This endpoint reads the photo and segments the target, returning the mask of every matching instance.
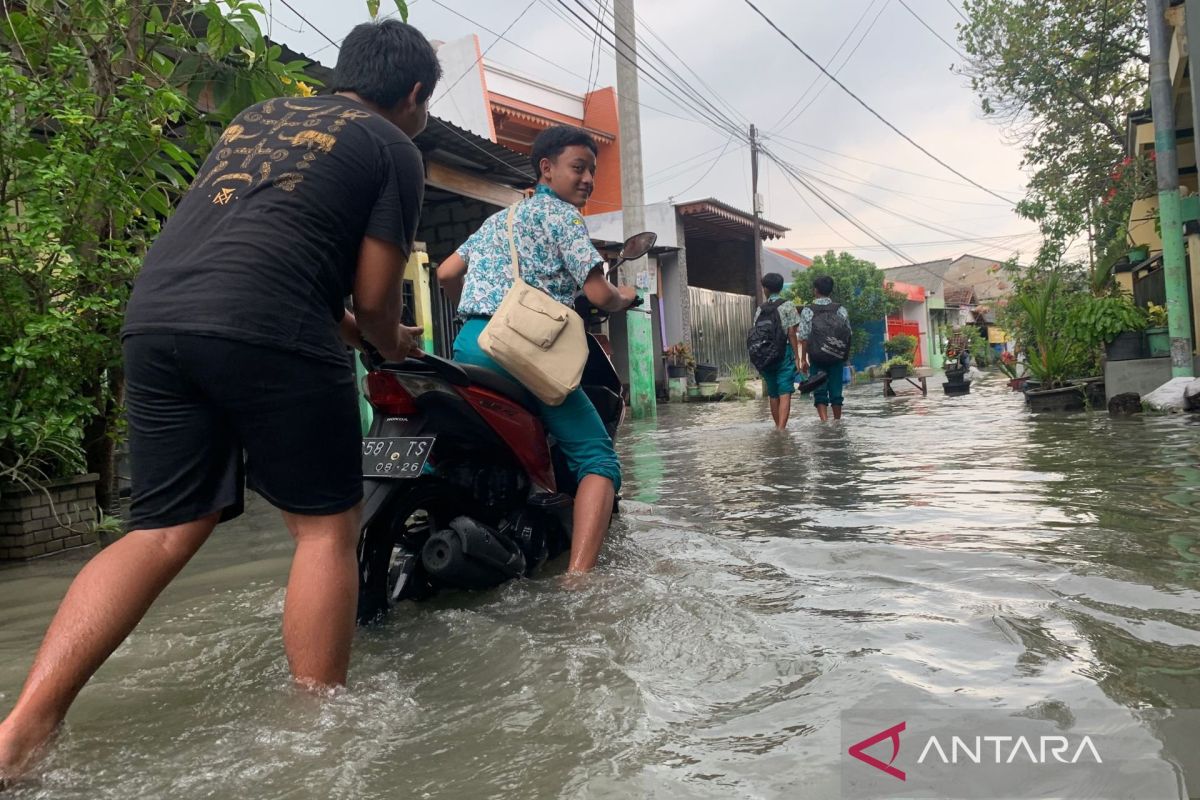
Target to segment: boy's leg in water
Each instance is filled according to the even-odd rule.
[[[358,585],[357,552],[361,515],[361,504],[343,512],[324,516],[306,516],[284,512],[283,516],[296,544],[287,590],[283,620],[284,645],[293,679],[304,687],[316,689],[345,685],[354,630]]]
[[[786,429],[790,414],[790,407],[792,398],[792,394],[782,394],[778,399],[778,417],[776,423],[778,429],[782,431]]]
[[[215,513],[198,520],[171,528],[132,531],[96,555],[73,581],[48,630],[14,709],[0,726],[0,779],[18,775],[64,719],[67,710],[87,681],[138,624],[155,599],[195,553],[214,529],[220,514]]]
[[[772,396],[769,399],[772,420],[777,428],[779,425],[780,401],[780,397]]]

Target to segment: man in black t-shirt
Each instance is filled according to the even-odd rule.
[[[414,243],[424,187],[423,159],[411,139],[425,128],[429,98],[441,73],[434,50],[416,28],[391,20],[357,26],[343,41],[330,96],[273,99],[246,109],[231,122],[146,258],[133,290],[123,332],[133,479],[130,533],[92,559],[75,580],[47,633],[17,705],[0,726],[0,783],[19,772],[64,717],[73,698],[220,522],[241,512],[243,480],[282,511],[296,544],[283,618],[285,648],[294,679],[313,688],[344,684],[354,626],[357,582],[356,550],[362,492],[356,391],[344,344],[360,345],[364,335],[391,361],[418,352],[421,330],[401,325],[403,270]],[[343,312],[350,294],[355,313]]]

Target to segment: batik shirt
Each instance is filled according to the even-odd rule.
[[[806,307],[800,312],[799,323],[798,339],[802,341],[807,341],[811,335],[814,312],[810,307]],[[833,301],[831,298],[823,297],[814,299],[813,305],[830,305]],[[849,316],[845,306],[840,306],[837,313],[849,322]]]
[[[547,186],[539,185],[535,194],[517,206],[513,227],[521,277],[528,283],[544,291],[560,302],[570,306],[593,268],[604,262],[602,257],[591,242],[583,217],[575,207],[562,200]],[[513,284],[507,222],[508,208],[487,219],[481,227],[456,252],[469,265],[458,312],[464,315],[492,316]]]
[[[788,301],[784,301],[779,306],[778,310],[781,326],[785,332],[799,324],[799,313],[794,302]],[[780,294],[773,294],[768,297],[768,302],[774,302],[780,300]],[[754,320],[757,320],[762,311],[761,305],[755,314]]]

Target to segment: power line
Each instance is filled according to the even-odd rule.
[[[896,0],[933,35],[965,61],[969,60],[967,56],[963,53],[959,49],[944,38],[927,22],[910,7],[905,0]]]
[[[800,194],[793,181],[800,183],[814,196],[821,201],[849,223],[894,254],[908,263],[915,263],[915,260],[888,242],[845,209],[824,194],[811,183],[790,164],[775,156],[773,152],[764,147],[760,150],[785,173],[785,177],[796,192]]]
[[[649,58],[640,58],[633,62],[636,70],[647,78],[667,90],[669,96],[677,102],[688,101],[692,102],[692,110],[697,111],[702,115],[710,115],[719,126],[725,129],[725,133],[740,136],[746,135],[738,123],[731,120],[702,94],[675,73],[673,78],[666,73],[675,71],[669,66],[664,64],[665,70]],[[620,52],[619,44],[628,53],[635,52],[636,48],[618,34],[615,29],[607,26],[580,0],[575,0],[576,4],[600,23],[606,32],[613,35],[612,47],[619,57],[628,57]],[[587,27],[588,23],[564,0],[557,0],[558,4]],[[667,86],[667,82],[671,84],[685,96],[682,98]],[[661,78],[648,72],[647,67],[654,69]]]
[[[890,0],[886,0],[880,8],[849,54],[845,57],[833,74],[839,76],[865,42],[888,6]],[[796,123],[816,102],[830,85],[827,80],[820,88],[812,98],[784,124],[783,130]],[[813,86],[823,77],[819,75],[813,79]]]
[[[964,21],[970,23],[969,17],[951,0],[947,0],[947,2]]]
[[[658,109],[641,102],[637,105],[674,118],[703,125],[726,136],[730,133],[727,129],[715,127],[708,117],[708,113],[698,113],[692,105],[688,105],[685,101],[667,87],[660,81],[653,81],[653,77],[648,75],[639,63],[639,71],[652,80],[650,88],[654,89],[661,95],[676,105],[684,113],[693,115],[689,117],[682,117],[675,114]],[[587,22],[583,21],[585,27],[582,31],[575,22],[566,14],[570,11],[576,20],[583,20],[569,8],[564,11],[553,4],[552,0],[539,0],[546,8],[586,41],[590,41],[593,37],[587,31]],[[602,44],[606,46],[611,54],[616,55],[617,51],[613,43],[601,37]],[[434,2],[444,6],[439,0],[432,0]],[[509,41],[522,50],[526,49]],[[561,67],[559,68],[570,73],[570,70]]]
[[[744,125],[748,127],[749,121],[736,107],[726,100],[697,73],[663,38],[659,36],[647,22],[635,12],[635,17],[638,22],[655,40],[659,42],[666,51],[676,58],[683,67],[698,80],[701,86],[706,89],[727,109],[742,121]]]
[[[288,0],[280,0],[281,3],[317,33],[332,45],[338,48],[338,44],[314,25],[298,11],[295,8]]]
[[[781,140],[855,161],[901,173],[923,178],[930,180],[957,186],[972,185],[957,181],[899,168],[892,165],[865,159],[782,135],[777,132],[766,137],[768,139],[776,139]],[[1005,201],[1004,205],[1009,206],[1014,205],[1009,201]]]
[[[876,111],[817,62],[769,17],[759,9],[752,0],[743,0],[752,9],[793,47],[825,74],[847,94],[888,127],[928,157],[949,171],[981,190],[1013,205],[1013,201],[965,175],[923,147]]]
[[[735,140],[731,136],[726,142],[724,147],[718,157],[712,161],[707,170],[693,183],[686,188],[675,193],[672,197],[685,195],[702,182],[712,171],[725,155],[730,144]]]
[[[448,87],[442,92],[442,96],[446,96],[468,75],[475,71],[477,67],[482,60],[491,50],[529,11],[538,0],[530,0],[523,10],[486,49],[482,51],[467,69]]]
[[[848,32],[833,54],[826,63],[826,68],[832,65],[871,11],[879,0],[871,0],[870,4],[865,8],[860,16]],[[803,101],[820,80],[821,75],[816,75],[810,83],[793,104],[779,118],[772,127],[778,127]]]

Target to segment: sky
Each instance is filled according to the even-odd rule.
[[[1027,262],[1039,244],[1035,224],[1017,217],[1011,205],[962,179],[906,141],[826,77],[742,0],[635,0],[646,71],[660,56],[744,130],[753,122],[762,132],[765,147],[903,258],[857,228],[764,157],[759,176],[765,218],[791,229],[777,245],[809,255],[843,249],[882,267],[972,254],[1003,260],[1016,255]],[[792,39],[893,126],[965,177],[1014,202],[1022,198],[1025,183],[1020,150],[999,126],[984,118],[967,79],[951,69],[963,63],[955,25],[963,23],[959,0],[753,0]],[[486,60],[574,92],[616,84],[612,51],[594,52],[595,35],[564,9],[611,9],[611,0],[409,0],[409,21],[430,39],[447,41],[475,33]],[[715,124],[714,114],[681,107],[645,77],[639,83],[646,203],[712,197],[748,211],[752,208],[749,146]],[[366,0],[263,0],[271,37],[330,66],[336,62],[336,45],[355,24],[369,19]],[[380,15],[395,13],[394,0],[381,0]]]

